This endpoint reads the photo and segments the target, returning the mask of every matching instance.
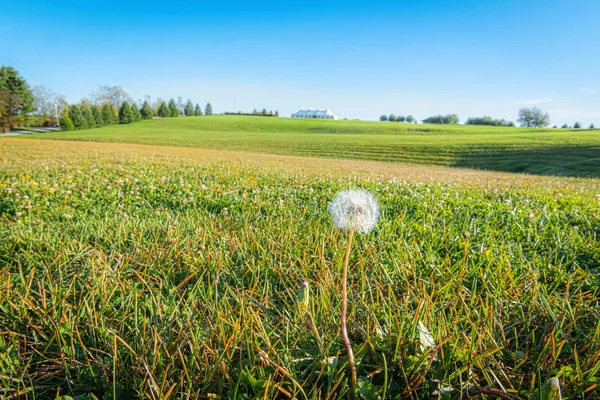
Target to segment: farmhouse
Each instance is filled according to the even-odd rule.
[[[290,116],[293,118],[307,118],[324,119],[337,120],[338,116],[335,114],[328,108],[324,110],[319,109],[315,110],[311,108],[307,109],[301,108],[300,110]]]

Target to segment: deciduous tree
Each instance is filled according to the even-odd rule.
[[[519,114],[518,121],[522,127],[546,127],[550,125],[550,118],[549,114],[536,107],[530,108],[525,107],[519,110]]]
[[[106,103],[112,104],[114,107],[120,108],[123,102],[127,101],[129,102],[133,102],[132,98],[129,95],[121,86],[104,85],[99,87],[96,91],[92,92],[90,96],[94,104],[98,105],[102,105]]]

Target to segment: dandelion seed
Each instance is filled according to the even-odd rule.
[[[380,214],[379,205],[374,195],[368,192],[361,190],[344,190],[336,196],[329,206],[329,212],[336,227],[342,230],[353,230],[363,234],[370,232],[376,225]]]

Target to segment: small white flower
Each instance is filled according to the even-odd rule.
[[[370,232],[376,225],[380,214],[379,205],[377,200],[374,195],[363,190],[344,190],[336,196],[329,206],[329,212],[336,227],[343,230],[353,230],[364,234]]]
[[[15,215],[17,217],[21,217],[22,216],[22,212],[16,212]]]

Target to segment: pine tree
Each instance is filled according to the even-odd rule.
[[[88,128],[88,122],[85,117],[80,106],[76,104],[69,106],[68,113],[68,117],[72,120],[75,129],[84,129]]]
[[[187,116],[193,116],[194,114],[194,106],[191,100],[189,98],[184,108],[184,114]]]
[[[171,115],[171,111],[168,107],[166,103],[163,100],[160,105],[157,113],[159,117],[163,118],[170,117]]]
[[[96,127],[100,127],[105,125],[104,120],[103,122],[102,114],[98,106],[92,105],[91,108],[92,115],[94,119]]]
[[[209,101],[206,105],[205,109],[205,113],[208,117],[208,115],[212,115],[213,112],[211,103]]]
[[[595,129],[595,127],[593,123],[591,125],[590,123],[589,129]]]
[[[574,126],[572,127],[575,129],[579,129],[581,128],[581,124],[579,122],[575,122]]]
[[[116,123],[117,121],[117,115],[116,117],[114,106],[109,103],[105,103],[102,107],[102,118],[105,125],[111,125]]]
[[[198,103],[197,102],[195,107],[194,114],[196,116],[202,116],[203,114],[202,110]]]
[[[133,114],[131,109],[127,101],[124,101],[121,106],[119,110],[119,123],[122,124],[128,124],[132,122],[133,122]]]
[[[168,107],[170,111],[170,115],[171,117],[175,117],[179,116],[179,108],[178,108],[176,103],[173,98],[169,102]]]
[[[275,112],[275,116],[278,117],[279,117],[279,113],[277,109]]]
[[[130,106],[130,107],[132,114],[133,119],[132,122],[138,122],[142,119],[140,110],[139,109],[135,103]]]
[[[141,119],[146,120],[152,119],[153,117],[153,112],[148,102],[149,101],[144,101],[142,108],[140,111]]]
[[[96,122],[92,112],[90,104],[81,104],[81,109],[84,119],[86,120],[86,124],[88,128],[95,128],[96,126]]]

